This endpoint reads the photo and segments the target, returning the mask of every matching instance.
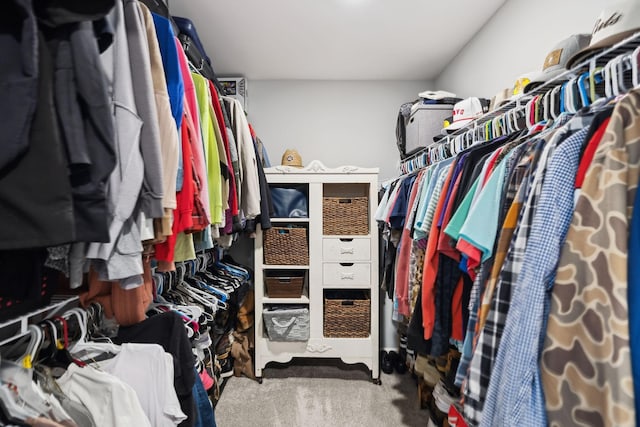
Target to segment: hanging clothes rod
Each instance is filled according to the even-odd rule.
[[[582,62],[547,82],[537,87],[524,96],[510,101],[504,105],[478,118],[472,122],[437,141],[430,144],[402,161],[400,167],[403,174],[411,173],[431,163],[435,149],[439,151],[435,154],[436,161],[443,160],[446,156],[447,151],[443,146],[457,140],[459,147],[461,141],[488,140],[486,134],[487,130],[486,125],[497,120],[503,123],[513,119],[511,115],[522,113],[529,102],[537,97],[547,97],[559,89],[569,81],[575,81],[580,76],[586,73],[591,76],[601,70],[611,66],[611,61],[623,54],[628,53],[640,47],[640,31],[607,49]],[[622,64],[613,64],[618,67]]]
[[[1,347],[29,333],[28,329],[29,325],[38,323],[46,319],[51,318],[79,305],[79,299],[77,296],[69,297],[63,296],[57,301],[47,306],[0,324],[0,347]]]

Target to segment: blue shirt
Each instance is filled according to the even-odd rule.
[[[560,254],[574,211],[574,184],[580,158],[581,148],[589,129],[585,128],[560,143],[551,155],[535,213],[521,271],[514,287],[509,310],[501,342],[495,362],[485,402],[481,425],[493,426],[504,425],[547,426],[545,402],[540,376],[539,359],[545,334],[550,292],[550,288],[553,284]]]
[[[172,114],[176,123],[177,133],[181,128],[184,106],[184,81],[181,73],[174,33],[170,21],[165,17],[152,13],[155,29],[163,64]],[[181,191],[183,182],[183,171],[182,150],[180,142],[178,145],[179,155],[177,181],[177,186],[176,191]],[[179,141],[182,140],[179,133]]]

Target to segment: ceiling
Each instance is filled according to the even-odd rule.
[[[251,80],[302,79],[335,80],[433,80],[494,14],[506,0],[297,0],[169,0],[169,8],[172,15],[190,18],[194,22],[217,75],[242,75]]]

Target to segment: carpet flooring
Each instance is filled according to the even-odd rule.
[[[416,383],[410,374],[381,374],[382,385],[376,385],[371,381],[368,369],[360,365],[346,365],[338,361],[328,360],[310,360],[304,359],[284,365],[272,365],[263,371],[263,384],[246,378],[229,378],[215,410],[217,427],[350,427],[427,426],[429,412],[419,409]]]

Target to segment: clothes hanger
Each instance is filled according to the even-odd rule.
[[[621,55],[620,58],[616,64],[618,79],[617,83],[621,93],[627,93],[631,88],[627,87],[625,80],[625,74],[632,69],[631,58],[630,60],[630,55]]]
[[[589,81],[589,74],[590,73],[586,72],[581,74],[578,78],[577,85],[580,97],[580,101],[583,107],[587,107],[591,105],[591,101],[589,93],[590,93],[590,88],[588,87]]]
[[[613,96],[613,90],[611,80],[611,73],[610,66],[611,68],[611,63],[609,62],[603,67],[602,72],[604,82],[605,86],[605,94],[606,98],[612,98]]]
[[[547,121],[551,120],[550,107],[550,102],[551,90],[547,90],[542,97],[541,107],[542,109],[542,120]]]
[[[551,94],[550,107],[551,105],[551,115],[554,120],[558,118],[561,113],[560,108],[560,99],[559,97],[561,89],[561,85],[558,85],[552,89]]]
[[[631,53],[630,57],[632,73],[632,83],[635,89],[640,86],[640,78],[639,73],[640,75],[639,67],[640,63],[639,59],[640,51],[640,45]]]

